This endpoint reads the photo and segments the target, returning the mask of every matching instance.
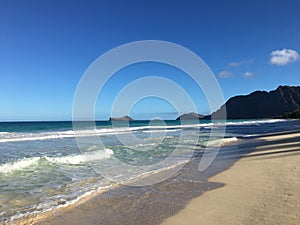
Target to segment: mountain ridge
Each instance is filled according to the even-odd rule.
[[[240,95],[232,97],[223,105],[220,108],[220,109],[213,113],[209,116],[205,116],[204,119],[216,118],[222,118],[221,116],[226,107],[227,115],[227,119],[252,119],[275,118],[281,118],[286,113],[290,113],[296,110],[300,109],[300,86],[279,86],[276,90],[268,91],[255,91],[247,95]]]

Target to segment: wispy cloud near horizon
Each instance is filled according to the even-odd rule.
[[[228,65],[228,67],[237,67],[241,65],[241,62],[240,62],[234,61],[236,62],[230,62]]]
[[[227,70],[224,70],[222,71],[218,74],[219,78],[228,78],[233,76],[233,73]]]
[[[242,60],[240,61],[234,61],[229,63],[227,67],[233,67],[246,66],[253,63],[255,61],[253,60]]]
[[[270,57],[271,55],[270,62],[271,64],[279,66],[284,66],[290,63],[292,63],[300,60],[300,56],[299,56],[298,52],[292,49],[284,49],[280,50],[276,50],[271,52]]]
[[[254,73],[250,72],[246,71],[248,72],[246,72],[242,75],[246,78],[252,78],[254,75]]]
[[[231,71],[233,70],[236,72],[240,73],[240,70],[248,68],[248,66],[254,62],[254,60],[243,60],[239,61],[233,61],[227,64],[227,65],[220,73],[219,71],[218,77],[221,78],[225,79],[226,78],[230,78],[234,76],[234,73]],[[242,75],[246,78],[254,77],[252,76],[255,75],[251,72],[246,72]]]

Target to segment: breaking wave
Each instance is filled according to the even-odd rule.
[[[37,157],[32,157],[20,159],[16,161],[4,163],[5,164],[0,165],[0,173],[4,173],[4,174],[22,170],[37,166],[42,160],[45,160],[50,163],[59,164],[67,164],[71,165],[82,164],[87,162],[96,161],[109,158],[114,154],[112,150],[110,149],[106,149],[102,150],[94,151],[80,155],[70,155],[58,157],[51,157],[47,156]]]

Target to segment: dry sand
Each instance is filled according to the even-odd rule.
[[[208,225],[263,224],[275,225],[300,224],[300,132],[289,134],[281,134],[259,138],[264,141],[251,153],[234,164],[230,169],[220,173],[210,178],[209,181],[225,183],[224,187],[206,192],[201,196],[191,200],[178,214],[165,220],[162,224],[167,225],[202,225]]]

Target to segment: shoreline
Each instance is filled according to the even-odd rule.
[[[257,138],[246,138],[229,146],[222,147],[220,153],[217,158],[209,169],[200,173],[197,169],[200,157],[193,158],[185,167],[174,176],[160,183],[145,187],[141,187],[119,186],[112,189],[88,196],[78,203],[50,211],[37,217],[34,216],[20,220],[18,224],[61,224],[65,223],[78,224],[86,223],[91,224],[152,224],[177,224],[168,222],[173,220],[179,216],[185,218],[186,214],[180,215],[189,205],[195,199],[200,199],[208,193],[221,190],[227,186],[227,183],[214,180],[214,177],[232,170],[242,157],[255,152],[255,147],[266,141],[260,139],[270,136],[273,138],[274,134],[267,134]],[[299,133],[299,131],[281,132],[286,134]]]
[[[74,224],[73,218],[76,216],[75,221],[83,221],[76,224],[79,224],[88,221],[89,224],[99,224],[90,220],[100,215],[95,208],[102,212],[103,219],[102,223],[107,224],[116,224],[121,223],[117,220],[125,220],[128,222],[121,222],[125,224],[159,224],[165,218],[172,215],[179,210],[191,199],[201,194],[206,191],[222,186],[223,184],[207,182],[207,177],[229,167],[233,161],[237,160],[240,156],[222,162],[221,164],[217,163],[210,169],[203,173],[199,176],[198,166],[200,157],[196,156],[188,163],[174,176],[160,183],[145,187],[125,186],[120,186],[102,193],[91,198],[89,198],[81,204],[51,211],[43,217],[21,220],[21,224],[59,224],[64,223],[61,221],[68,221]],[[164,202],[162,209],[151,208],[140,213],[136,210],[133,210],[128,217],[118,218],[114,217],[108,208],[115,208],[110,205],[119,204],[116,210],[121,211],[135,204],[138,209],[141,206],[147,208],[147,203],[150,201],[153,207],[160,205],[163,200]],[[176,203],[172,200],[180,193],[180,200]],[[233,145],[223,147],[222,149],[230,148],[236,144],[231,144]],[[166,211],[166,214],[158,216],[162,211]],[[84,220],[79,219],[78,215],[85,217]],[[149,219],[145,222],[145,217],[147,218],[148,213]],[[189,194],[186,196],[186,192],[188,188]],[[137,205],[134,200],[139,200]],[[88,210],[90,215],[85,215]],[[163,172],[170,172],[170,170],[162,171]],[[122,206],[118,203],[122,201]],[[169,203],[174,206],[169,207]],[[135,222],[131,221],[134,217]],[[137,222],[137,215],[138,217],[139,222]],[[85,213],[81,212],[85,209]],[[146,198],[140,198],[140,196],[144,197]],[[171,198],[166,195],[172,196]]]

